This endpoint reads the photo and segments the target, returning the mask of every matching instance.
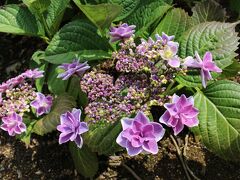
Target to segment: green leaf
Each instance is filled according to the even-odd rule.
[[[69,147],[75,166],[76,170],[85,177],[87,178],[92,177],[97,173],[98,169],[98,160],[96,154],[90,151],[90,149],[85,145],[83,145],[83,147],[81,149],[77,147],[75,143],[71,142],[69,143]]]
[[[192,8],[193,15],[192,16],[192,17],[194,24],[198,24],[203,22],[212,21],[225,21],[226,17],[226,10],[222,8],[222,6],[216,2],[212,0],[207,0],[209,1],[199,2]]]
[[[49,68],[48,73],[49,73],[47,81],[49,91],[54,94],[57,95],[59,95],[65,92],[66,92],[66,90],[68,83],[69,80],[63,80],[59,78],[57,78],[58,74],[61,73],[61,69],[57,68],[57,65],[53,65]]]
[[[70,77],[69,83],[70,83],[68,88],[67,93],[73,97],[75,98],[73,99],[77,99],[80,94],[81,90],[80,83],[80,78],[76,76],[71,76],[73,77]]]
[[[135,11],[136,8],[140,2],[140,0],[108,0],[108,3],[117,4],[123,7],[122,11],[121,12],[117,18],[116,17],[115,21],[119,21],[125,18],[129,15],[134,11]]]
[[[208,148],[219,156],[227,160],[233,160],[235,161],[240,160],[240,103],[240,85],[236,83],[229,81],[224,80],[216,82],[211,85],[203,92],[199,92],[194,96],[195,101],[195,105],[199,110],[199,126],[192,129],[195,134],[201,136],[203,142]]]
[[[211,51],[213,55],[213,58],[219,67],[223,69],[224,68],[232,63],[232,59],[238,54],[234,52],[238,49],[238,44],[239,37],[235,31],[235,27],[238,23],[231,23],[211,22],[206,22],[194,26],[182,35],[180,43],[180,57],[184,58],[188,56],[193,56],[196,50],[199,52],[200,56],[203,56],[206,51]]]
[[[149,30],[150,26],[161,19],[167,11],[172,7],[168,5],[168,4],[161,0],[141,0],[141,1],[137,7],[134,12],[132,12],[129,16],[122,20],[122,21],[127,23],[130,25],[136,25],[136,36],[140,36],[145,32]],[[152,32],[151,30],[150,34]]]
[[[200,76],[200,72],[196,70],[194,71],[192,71],[188,72],[188,75],[184,75],[180,74],[176,76],[175,80],[179,83],[187,87],[195,87],[202,88],[202,84]]]
[[[85,135],[85,141],[86,143],[93,152],[98,152],[99,154],[103,154],[108,155],[113,153],[120,149],[116,142],[116,139],[119,134],[121,130],[121,124],[119,120],[118,122],[117,122],[113,124],[106,124],[102,125],[98,124],[95,125],[95,124],[90,125],[90,129]]]
[[[45,75],[44,77],[36,79],[35,81],[35,85],[38,92],[41,92],[44,85],[45,79]],[[39,65],[39,70],[42,70],[46,72],[45,70],[47,70],[48,65],[44,64],[43,63],[40,67]]]
[[[52,0],[48,8],[45,16],[46,18],[46,22],[51,33],[51,34],[55,34],[58,30],[63,17],[65,11],[69,4],[70,0]]]
[[[20,35],[39,36],[44,36],[44,30],[42,26],[39,22],[27,8],[25,7],[12,4],[13,5],[9,5],[3,6],[0,10],[0,32],[11,33]]]
[[[240,63],[236,60],[234,60],[232,64],[226,67],[223,71],[220,77],[221,78],[225,78],[234,77],[239,74],[240,70]]]
[[[173,10],[168,11],[164,18],[163,18],[156,28],[153,34],[151,35],[153,36],[157,33],[161,35],[162,33],[163,32],[164,32],[169,35],[175,35],[175,40],[177,41],[182,34],[184,32],[191,26],[192,22],[190,17],[183,9],[177,8],[171,9]]]
[[[179,54],[181,58],[185,58],[188,56],[193,56],[197,50],[202,58],[206,51],[210,51],[213,55],[213,60],[216,62],[217,66],[223,69],[228,66],[232,63],[232,59],[237,55],[236,51],[238,47],[238,42],[239,38],[235,30],[236,23],[232,23],[210,22],[206,22],[194,26],[190,29],[184,33],[180,39],[180,45]],[[176,80],[186,86],[191,87],[200,87],[201,80],[200,79],[200,75],[194,72],[190,72],[189,76],[185,76],[179,75]]]
[[[59,32],[55,34],[52,40],[47,48],[45,52],[45,56],[47,60],[52,62],[50,63],[58,64],[59,62],[58,58],[61,57],[68,57],[77,54],[84,54],[84,52],[91,52],[88,50],[100,50],[105,51],[107,52],[110,47],[110,46],[107,40],[100,37],[97,33],[97,28],[92,24],[85,20],[82,20],[78,19],[67,24],[62,28],[61,28]],[[63,62],[63,58],[61,58],[61,62]]]
[[[60,115],[69,111],[73,108],[76,107],[76,103],[73,97],[67,94],[63,94],[59,96],[54,100],[54,102],[51,112],[43,117],[42,119],[38,120],[34,126],[33,131],[35,133],[39,135],[43,135],[51,132],[57,129],[56,128],[56,127],[59,123],[60,119]]]
[[[33,128],[36,122],[36,120],[31,120],[30,122],[26,123],[24,119],[24,123],[25,123],[27,127],[26,132],[23,133],[18,136],[19,139],[27,145],[30,145],[32,130],[33,132]]]
[[[45,12],[50,4],[50,0],[22,0],[23,2],[29,9],[33,14],[41,14]]]
[[[53,64],[57,64],[68,63],[72,62],[75,57],[76,59],[76,57],[80,59],[80,62],[91,61],[99,60],[103,60],[106,59],[111,58],[111,54],[112,53],[101,50],[78,50],[80,51],[72,52],[68,52],[61,54],[54,55],[48,56],[45,57],[45,60]]]
[[[74,0],[75,3],[86,16],[101,30],[105,29],[110,27],[111,23],[119,14],[122,10],[122,7],[118,5],[114,4],[107,4],[89,5],[82,5],[79,0]]]

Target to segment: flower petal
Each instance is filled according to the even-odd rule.
[[[154,140],[150,140],[148,141],[147,141],[143,143],[143,148],[144,150],[153,154],[157,154],[158,152],[158,145],[156,141]]]

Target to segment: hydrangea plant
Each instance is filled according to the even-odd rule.
[[[23,0],[23,5],[8,5],[0,9],[0,32],[4,32],[38,37],[43,39],[48,47],[43,51],[37,51],[33,56],[32,64],[36,69],[30,69],[15,77],[1,83],[0,88],[0,109],[1,129],[11,136],[15,136],[29,143],[31,132],[42,136],[58,129],[59,139],[59,144],[69,143],[70,150],[78,172],[87,177],[93,177],[98,170],[97,155],[108,155],[122,151],[126,151],[131,157],[140,154],[157,154],[160,147],[157,143],[165,137],[184,135],[183,129],[189,130],[199,137],[207,148],[223,158],[229,160],[240,160],[239,138],[240,88],[239,84],[225,79],[236,75],[240,69],[239,62],[235,60],[239,37],[235,31],[235,27],[238,23],[231,23],[225,22],[225,10],[217,3],[210,1],[197,4],[192,10],[194,15],[190,16],[182,9],[173,7],[172,1],[162,0],[127,2],[106,0],[102,3],[87,0],[83,3],[77,0],[72,3],[68,0],[39,1],[39,2]],[[87,17],[65,18],[67,22],[62,22],[65,10],[71,6],[77,6]],[[218,12],[210,10],[212,6],[217,6]]]

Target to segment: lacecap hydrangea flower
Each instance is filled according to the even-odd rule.
[[[82,134],[88,131],[88,128],[87,123],[83,122],[80,122],[81,116],[81,111],[80,109],[76,109],[74,108],[71,113],[69,111],[64,114],[63,113],[60,117],[60,125],[57,126],[57,130],[61,132],[60,136],[59,137],[59,144],[61,144],[65,143],[69,141],[74,141],[79,148],[81,148],[83,144],[83,140],[81,136],[81,134]]]
[[[30,103],[31,107],[32,107],[37,110],[36,111],[37,116],[41,116],[41,115],[49,113],[51,109],[53,101],[53,97],[49,95],[47,96],[46,96],[43,94],[39,92],[37,92],[36,95],[36,99]]]
[[[129,27],[129,25],[125,23],[123,24],[122,24],[117,27],[111,27],[110,30],[109,35],[110,33],[111,39],[110,37],[110,42],[114,42],[120,40],[128,39],[129,38],[134,34],[135,30],[134,30],[136,26],[134,25],[130,25]]]
[[[150,121],[145,115],[143,112],[139,111],[135,118],[123,118],[121,121],[122,126],[123,130],[119,135],[116,140],[117,143],[121,146],[127,149],[127,153],[131,156],[134,156],[142,152],[157,154],[158,152],[158,146],[157,142],[162,139],[163,135],[164,137],[165,129],[158,123],[154,122],[150,122]]]
[[[15,136],[17,134],[21,134],[21,133],[26,131],[26,125],[24,124],[21,116],[15,112],[13,113],[8,115],[2,118],[2,120],[3,124],[0,127],[2,130],[7,131],[10,136]]]
[[[196,68],[200,68],[200,70],[202,82],[203,87],[206,88],[207,80],[211,80],[212,78],[211,73],[209,72],[214,72],[221,73],[222,71],[213,61],[212,55],[211,52],[206,52],[202,60],[200,57],[198,53],[199,52],[195,52],[195,60],[194,58],[190,56],[185,59],[184,65],[188,67]]]
[[[194,100],[192,96],[191,95],[188,99],[184,94],[180,96],[180,97],[174,94],[172,99],[172,103],[167,103],[163,106],[167,109],[166,111],[160,118],[160,123],[166,124],[168,126],[173,128],[174,134],[175,135],[179,134],[183,129],[185,125],[189,127],[193,127],[198,125],[199,123],[198,119],[197,117],[199,112],[194,106]]]
[[[30,69],[19,75],[10,79],[5,82],[4,81],[1,85],[0,83],[0,93],[2,93],[15,87],[24,83],[25,81],[26,83],[26,79],[37,79],[43,77],[43,75],[44,71],[41,71],[37,68],[33,70],[30,70]]]
[[[81,63],[80,64],[79,60],[73,60],[73,62],[71,63],[65,63],[57,67],[64,70],[64,72],[59,74],[57,77],[58,78],[62,78],[62,80],[66,80],[70,78],[71,76],[75,75],[80,76],[84,74],[86,70],[88,70],[90,67],[87,62]]]

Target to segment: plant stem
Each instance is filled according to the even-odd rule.
[[[172,95],[173,94],[177,91],[183,88],[184,86],[180,84],[178,85],[172,89],[167,92],[169,94],[167,95]]]
[[[186,154],[188,143],[189,134],[188,133],[185,137],[185,143],[183,152],[183,156],[186,157],[186,156],[187,152]]]
[[[71,85],[72,79],[74,77],[70,77],[67,84],[66,91],[67,92],[68,92]]]
[[[131,168],[124,163],[122,163],[122,166],[125,168],[133,175],[136,180],[142,180]]]
[[[171,89],[175,82],[175,80],[173,80],[168,86],[165,92],[165,94],[169,94],[168,93]]]
[[[52,35],[46,21],[44,16],[43,15],[43,14],[38,15],[40,16],[41,22],[43,23],[44,27],[45,31],[46,29],[47,34],[51,40],[52,36]]]
[[[188,180],[192,180],[191,179],[189,175],[188,170],[185,163],[183,158],[182,153],[174,137],[170,134],[170,137],[174,144],[176,148],[178,156],[180,160],[183,167],[183,168]]]

